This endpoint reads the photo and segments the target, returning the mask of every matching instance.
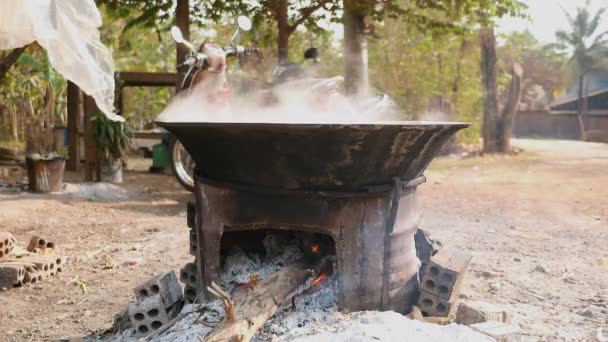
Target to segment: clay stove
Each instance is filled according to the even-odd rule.
[[[426,180],[422,174],[436,153],[455,132],[468,125],[460,123],[417,122],[391,122],[366,124],[172,123],[158,122],[179,138],[196,162],[197,174],[195,182],[197,254],[199,288],[205,288],[213,281],[217,281],[220,270],[220,251],[223,233],[264,229],[281,229],[325,234],[331,237],[335,244],[338,284],[338,305],[349,310],[392,310],[403,313],[409,312],[417,297],[419,282],[418,276],[419,262],[415,254],[414,235],[417,228],[416,188]]]

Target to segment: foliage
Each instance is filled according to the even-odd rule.
[[[3,119],[0,125],[0,139],[7,144],[22,146],[24,141],[27,152],[32,153],[46,154],[53,151],[53,128],[66,122],[66,108],[65,92],[67,84],[64,78],[53,69],[44,50],[36,44],[31,44],[26,53],[20,56],[17,62],[5,76],[0,86],[0,113]]]
[[[528,31],[510,33],[502,37],[503,43],[498,48],[499,61],[498,66],[502,76],[498,81],[503,91],[510,79],[508,73],[511,66],[516,62],[520,63],[524,70],[524,78],[522,104],[525,108],[540,110],[545,109],[565,87],[565,80],[563,76],[563,70],[566,63],[566,56],[562,53],[555,51],[554,45],[543,45]]]
[[[100,154],[103,159],[110,162],[117,159],[121,159],[125,158],[128,149],[133,135],[133,133],[129,125],[126,123],[109,120],[106,116],[101,113],[99,113],[91,119],[95,123],[94,134],[96,140],[98,144]]]
[[[569,31],[563,30],[556,31],[557,42],[556,47],[562,50],[571,51],[571,56],[568,62],[577,76],[582,77],[591,70],[597,68],[605,69],[608,64],[608,40],[607,36],[608,32],[597,32],[603,15],[608,8],[602,6],[597,12],[593,14],[589,12],[589,1],[587,1],[586,6],[578,7],[575,15],[564,12],[568,20],[570,26]]]

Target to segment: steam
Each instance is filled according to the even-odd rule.
[[[394,103],[385,95],[354,99],[341,95],[340,91],[344,82],[342,76],[326,79],[308,79],[288,82],[279,85],[270,90],[258,90],[242,95],[232,94],[228,96],[221,95],[217,90],[218,83],[226,80],[210,78],[198,84],[190,91],[185,91],[175,97],[157,119],[161,122],[236,122],[259,123],[332,123],[345,124],[382,122],[399,120],[401,115]]]

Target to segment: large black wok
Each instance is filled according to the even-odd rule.
[[[424,122],[382,122],[366,124],[308,124],[286,123],[218,123],[211,122],[191,123],[156,122],[161,126],[169,130],[180,140],[196,162],[199,175],[213,180],[286,189],[359,191],[368,186],[390,184],[396,176],[407,181],[421,175],[436,153],[455,132],[469,125],[464,123]]]

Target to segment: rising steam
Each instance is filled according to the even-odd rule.
[[[208,81],[199,83],[190,91],[185,91],[175,97],[157,119],[161,122],[230,122],[269,123],[364,123],[399,120],[401,115],[392,101],[385,94],[361,99],[354,99],[341,95],[341,90],[343,83],[343,77],[336,77],[328,79],[309,79],[288,82],[277,86],[271,90],[257,90],[244,95],[231,94],[228,100],[221,100],[221,96],[213,96],[210,90],[215,86]]]

